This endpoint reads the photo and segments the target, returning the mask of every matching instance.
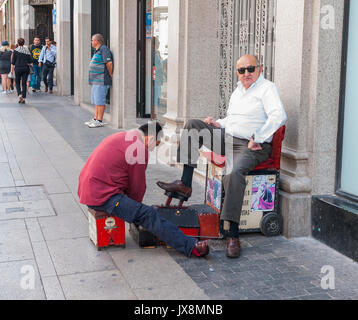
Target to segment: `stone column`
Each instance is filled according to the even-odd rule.
[[[208,2],[204,0],[171,0],[169,3],[169,12],[168,16],[169,22],[168,65],[168,103],[167,114],[164,116],[166,120],[166,133],[167,139],[178,133],[186,121],[193,118],[200,119],[204,119],[210,115],[215,117],[218,113],[219,92],[218,88],[219,78],[219,51],[218,28],[218,9],[217,4],[208,5]],[[175,163],[175,152],[176,146],[174,146],[174,160]]]
[[[91,59],[91,0],[76,0],[74,3],[74,58],[75,75],[74,76],[74,98],[75,104],[79,105],[82,103],[90,103],[91,91],[88,82],[89,64]]]
[[[309,158],[307,143],[308,134],[307,125],[309,118],[307,102],[308,92],[303,96],[303,90],[308,89],[303,78],[310,77],[311,69],[306,69],[311,62],[311,57],[304,57],[305,46],[310,46],[311,42],[304,44],[305,32],[305,13],[309,13],[305,11],[306,1],[284,0],[277,0],[275,75],[275,81],[288,116],[287,130],[282,153],[281,187],[283,191],[281,195],[281,209],[284,219],[284,235],[288,237],[305,236],[309,235],[310,215],[310,208],[312,181],[308,174]],[[284,44],[290,39],[290,47]],[[314,29],[315,25],[310,26]]]
[[[64,96],[71,95],[71,40],[70,33],[71,35],[70,14],[70,1],[66,0],[57,0],[56,6],[57,10],[57,25],[56,30],[57,54],[57,70],[56,70],[58,94]]]
[[[16,42],[18,38],[24,38],[25,40],[25,44],[29,46],[30,34],[31,25],[33,29],[34,27],[34,9],[33,7],[29,5],[29,0],[19,0],[15,1],[15,37],[14,41]]]
[[[114,56],[114,63],[113,86],[111,93],[111,119],[112,125],[118,128],[123,128],[128,129],[136,127],[136,107],[137,63],[137,29],[136,25],[137,15],[137,1],[129,0],[111,0],[111,15],[110,19],[111,23],[110,27],[111,29],[111,50]]]
[[[320,24],[322,6],[328,2],[338,8],[342,7],[343,1],[324,0],[316,1],[277,0],[276,50],[275,63],[275,80],[288,115],[287,132],[282,154],[281,186],[283,190],[281,194],[281,209],[284,219],[284,236],[289,237],[307,236],[311,234],[311,200],[312,194],[327,193],[334,193],[337,123],[339,100],[339,80],[342,43],[342,30],[343,10],[338,10],[339,14],[335,18],[336,24],[335,29],[330,32],[323,31]]]

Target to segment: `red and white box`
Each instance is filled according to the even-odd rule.
[[[105,212],[97,211],[90,209],[88,210],[89,228],[89,236],[91,240],[97,248],[99,250],[112,246],[120,247],[125,248],[126,244],[125,233],[125,221],[117,217],[112,216]]]

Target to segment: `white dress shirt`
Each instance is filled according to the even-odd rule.
[[[264,78],[262,74],[257,80],[247,91],[239,81],[238,87],[232,94],[226,118],[217,121],[222,127],[226,129],[226,133],[230,134],[235,137],[242,139],[250,140],[255,134],[255,143],[271,143],[274,133],[287,122],[287,116],[280,98],[276,85],[272,82]]]

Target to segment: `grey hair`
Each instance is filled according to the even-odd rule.
[[[97,34],[93,35],[93,37],[94,39],[102,44],[104,43],[104,36],[101,34]]]

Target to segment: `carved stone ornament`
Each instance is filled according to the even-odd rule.
[[[221,118],[225,117],[228,108],[231,95],[237,84],[237,78],[235,72],[236,66],[236,62],[243,54],[252,54],[258,57],[260,63],[264,68],[264,74],[265,78],[273,81],[274,69],[275,31],[276,0],[219,0],[219,6],[220,21],[219,26],[220,48],[220,60],[219,115]]]

